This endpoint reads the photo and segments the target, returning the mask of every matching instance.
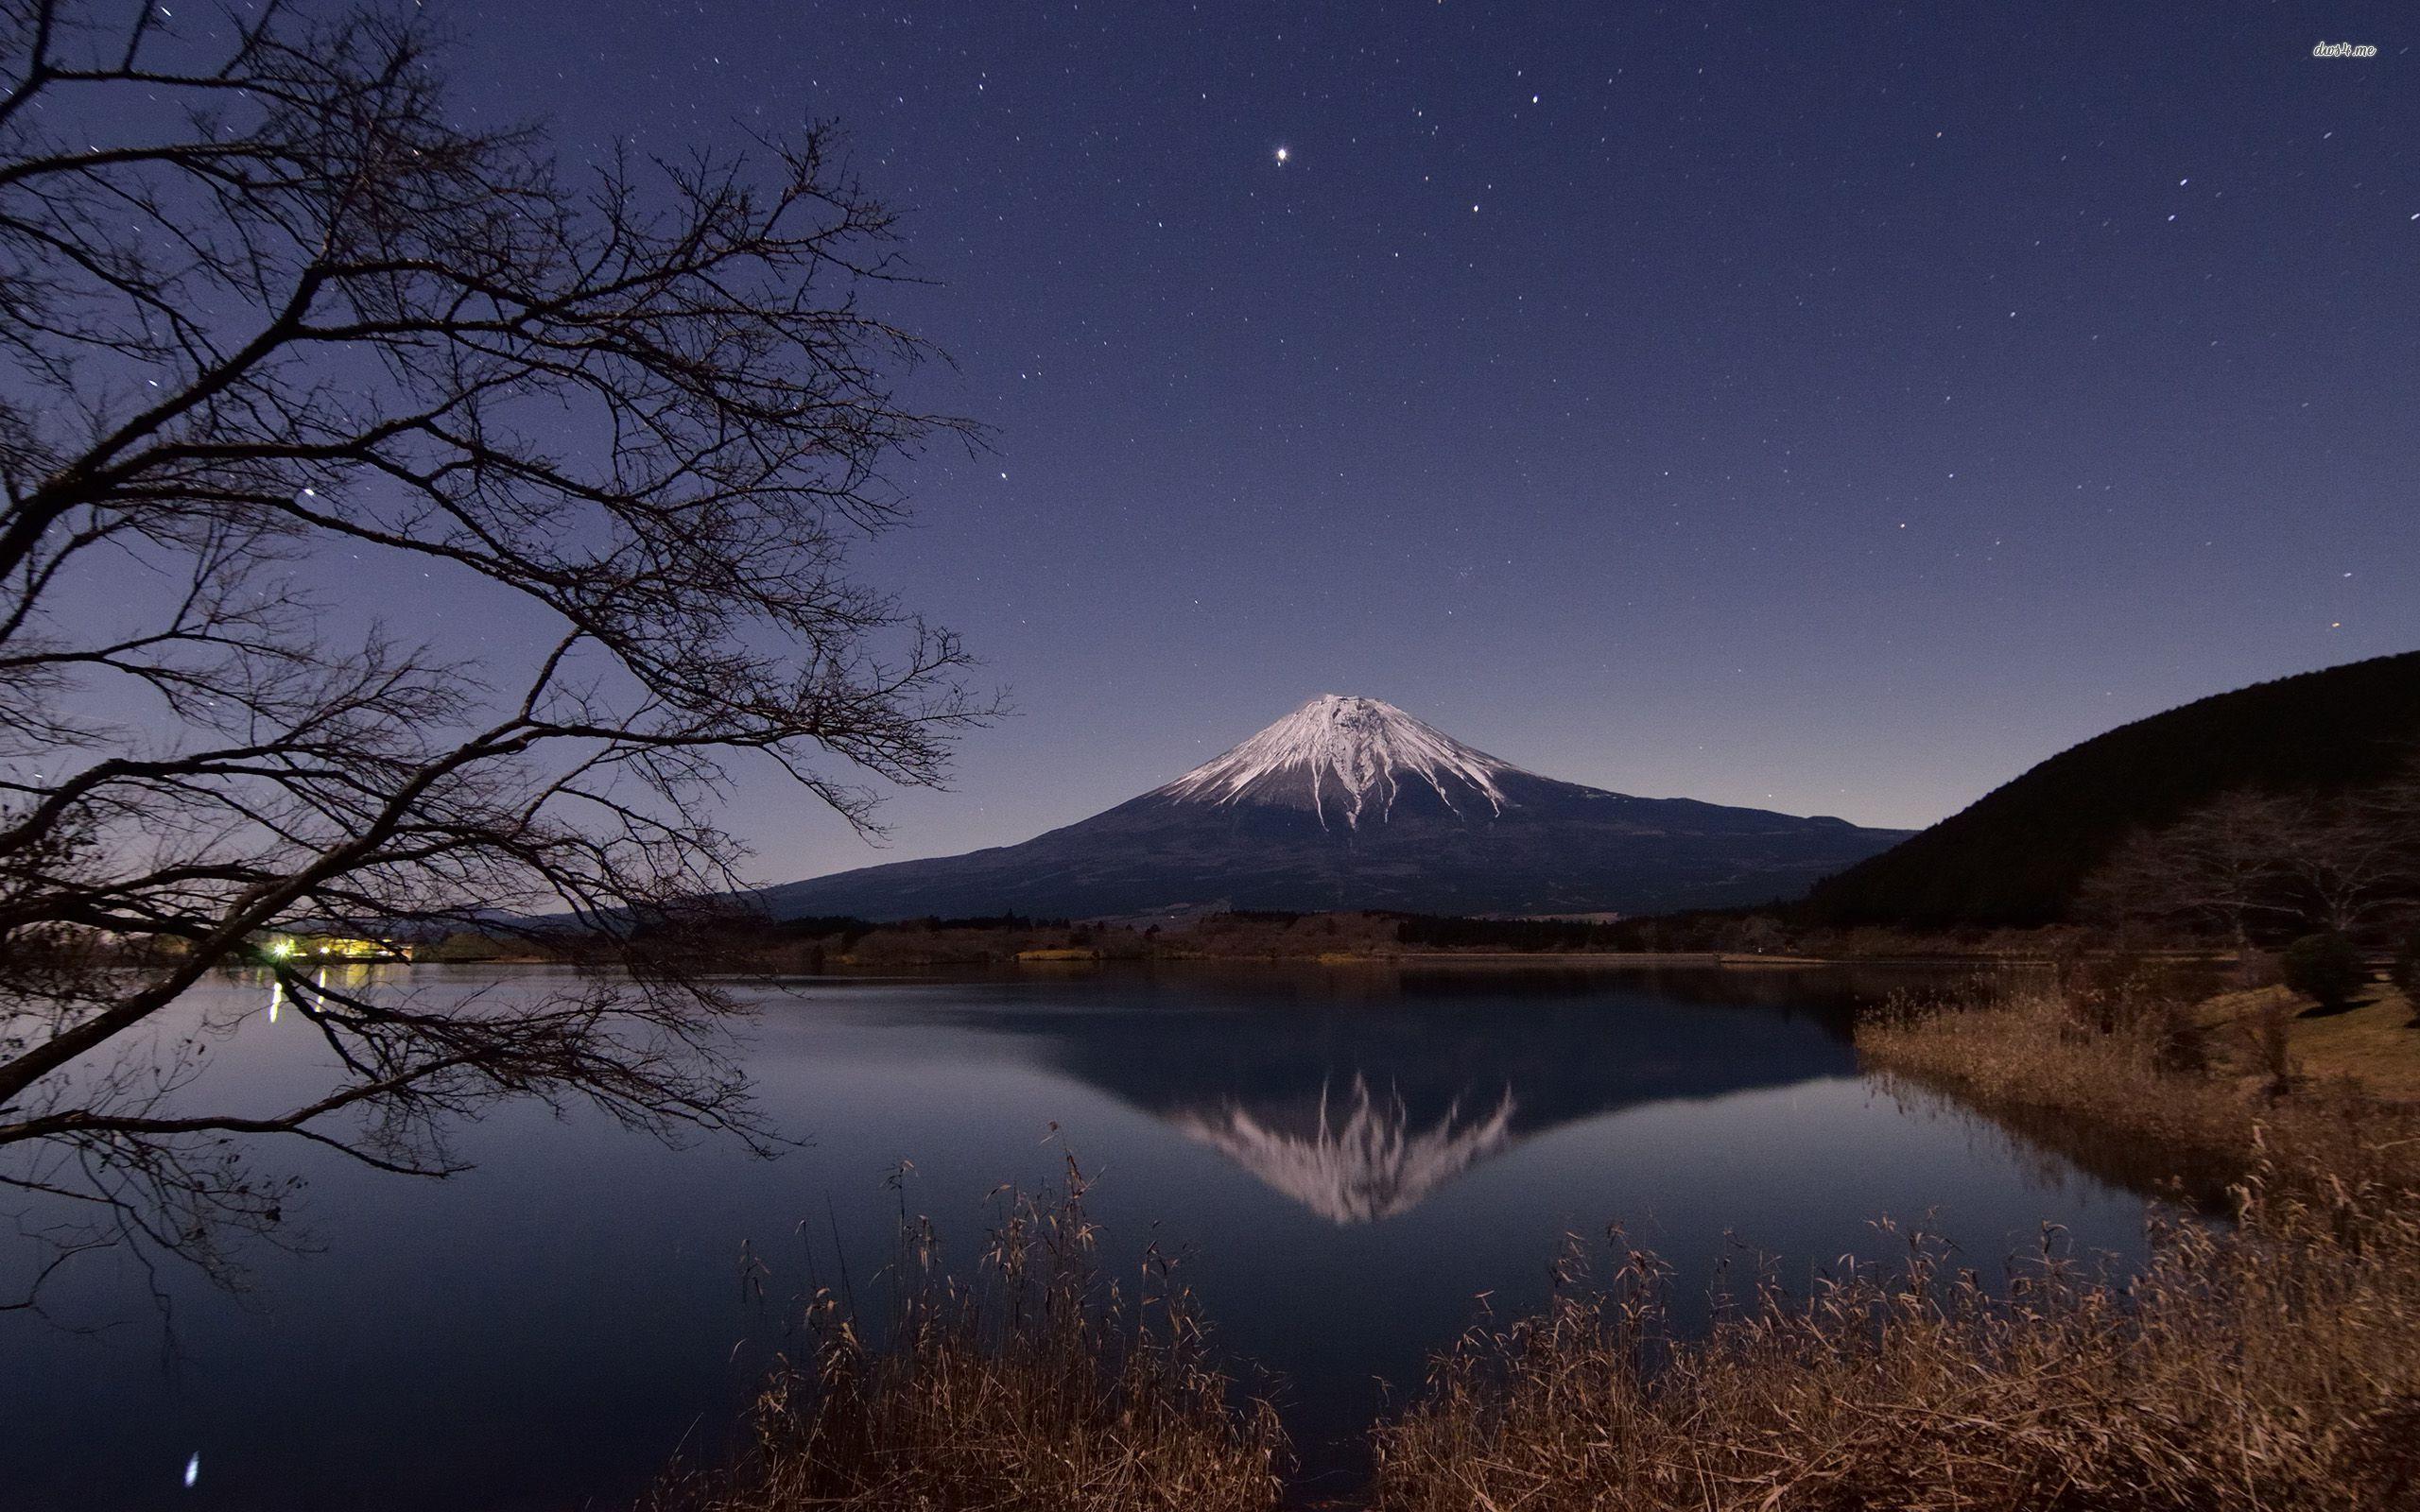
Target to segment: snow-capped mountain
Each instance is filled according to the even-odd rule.
[[[1443,734],[1392,704],[1365,697],[1322,695],[1237,747],[1155,791],[1169,799],[1224,805],[1252,803],[1310,810],[1324,828],[1357,828],[1365,813],[1381,824],[1391,816],[1397,799],[1409,794],[1415,801],[1430,798],[1456,814],[1500,816],[1506,799],[1496,780],[1519,769]]]
[[[1017,845],[853,870],[768,889],[757,897],[778,916],[851,915],[874,919],[1004,914],[1078,918],[1199,911],[1206,908],[1381,909],[1446,914],[1641,913],[1796,897],[1817,879],[1890,847],[1905,833],[1681,799],[1634,797],[1545,778],[1451,738],[1391,704],[1370,698],[1322,694],[1226,752],[1164,785],[1088,818]]]

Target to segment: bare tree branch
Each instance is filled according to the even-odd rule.
[[[468,131],[454,123],[432,39],[409,14],[367,8],[318,22],[271,5],[188,32],[158,9],[0,0],[0,1177],[40,1202],[90,1201],[107,1219],[51,1231],[61,1253],[126,1238],[228,1268],[219,1232],[273,1227],[283,1200],[231,1151],[271,1133],[323,1143],[384,1170],[443,1174],[445,1122],[506,1096],[583,1103],[648,1131],[725,1130],[763,1141],[717,1035],[738,1004],[700,976],[679,934],[743,878],[744,848],[715,822],[734,757],[759,755],[851,824],[874,832],[871,781],[940,782],[952,736],[994,711],[963,687],[964,648],[852,575],[851,545],[904,517],[889,469],[936,438],[974,442],[974,427],[906,404],[898,386],[930,350],[861,302],[897,269],[891,215],[861,188],[821,129],[754,153],[559,168],[536,130]],[[278,972],[278,988],[325,1043],[337,1080],[322,1095],[266,1113],[197,1105],[200,1040],[163,1033],[182,995],[279,931],[321,929],[411,939],[473,929],[566,945],[562,918],[579,920],[583,973],[532,1001],[451,1000]],[[553,623],[544,644],[467,662],[346,619],[302,586],[340,553],[411,563]]]

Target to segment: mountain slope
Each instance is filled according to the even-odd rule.
[[[2065,919],[2081,884],[2135,828],[2158,828],[2231,789],[2333,790],[2378,781],[2410,757],[2420,735],[2420,651],[2283,679],[2215,696],[2112,730],[2045,761],[1953,816],[1816,886],[1802,908],[1813,921],[1941,927],[1959,924],[2031,926]]]
[[[1291,909],[1377,908],[1444,914],[1639,912],[1751,902],[1799,895],[1814,879],[1877,851],[1905,833],[1863,830],[1836,818],[1807,818],[1685,800],[1635,798],[1539,777],[1457,741],[1379,700],[1322,695],[1236,747],[1162,787],[1023,844],[854,870],[769,889],[757,898],[779,917],[842,913],[875,919],[1012,912],[1049,917],[1132,915],[1218,907]]]

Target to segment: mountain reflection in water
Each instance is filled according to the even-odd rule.
[[[1255,968],[1189,969],[1171,982],[1140,972],[1120,987],[1121,1013],[1092,1012],[1084,995],[1065,995],[1030,1009],[990,1004],[986,1023],[1016,1036],[1021,1050],[1162,1120],[1332,1224],[1362,1224],[1404,1214],[1470,1170],[1559,1126],[1648,1104],[1704,1099],[1856,1073],[1851,1029],[1856,1006],[1908,980],[1884,974],[1529,968],[1486,973],[1453,965],[1426,968],[1334,968],[1315,973]],[[1287,1013],[1270,1013],[1271,995],[1288,999]]]
[[[1253,1108],[1233,1100],[1216,1116],[1179,1109],[1168,1120],[1189,1136],[1221,1152],[1279,1192],[1338,1225],[1365,1222],[1407,1211],[1467,1167],[1511,1148],[1515,1100],[1508,1088],[1490,1113],[1476,1122],[1463,1119],[1461,1100],[1452,1102],[1432,1127],[1417,1128],[1400,1094],[1374,1099],[1360,1073],[1354,1074],[1340,1117],[1332,1106],[1329,1085],[1322,1083],[1313,1117],[1306,1122],[1291,1117],[1292,1109]]]

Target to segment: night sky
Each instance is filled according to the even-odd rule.
[[[543,117],[575,163],[623,140],[663,153],[818,117],[840,122],[869,184],[907,214],[908,256],[937,286],[890,289],[876,303],[955,355],[914,396],[995,427],[994,454],[935,453],[900,473],[921,523],[863,555],[865,573],[963,632],[1019,713],[963,743],[954,790],[898,797],[892,847],[874,853],[794,789],[751,775],[735,816],[767,880],[1020,839],[1160,783],[1323,690],[1382,696],[1502,757],[1567,781],[1901,825],[1928,823],[2077,739],[2207,693],[2420,644],[2420,17],[2407,6],[1614,7],[1448,4],[856,6],[444,0],[464,107],[480,122]],[[2374,44],[2375,59],[2314,59],[2319,41]]]

